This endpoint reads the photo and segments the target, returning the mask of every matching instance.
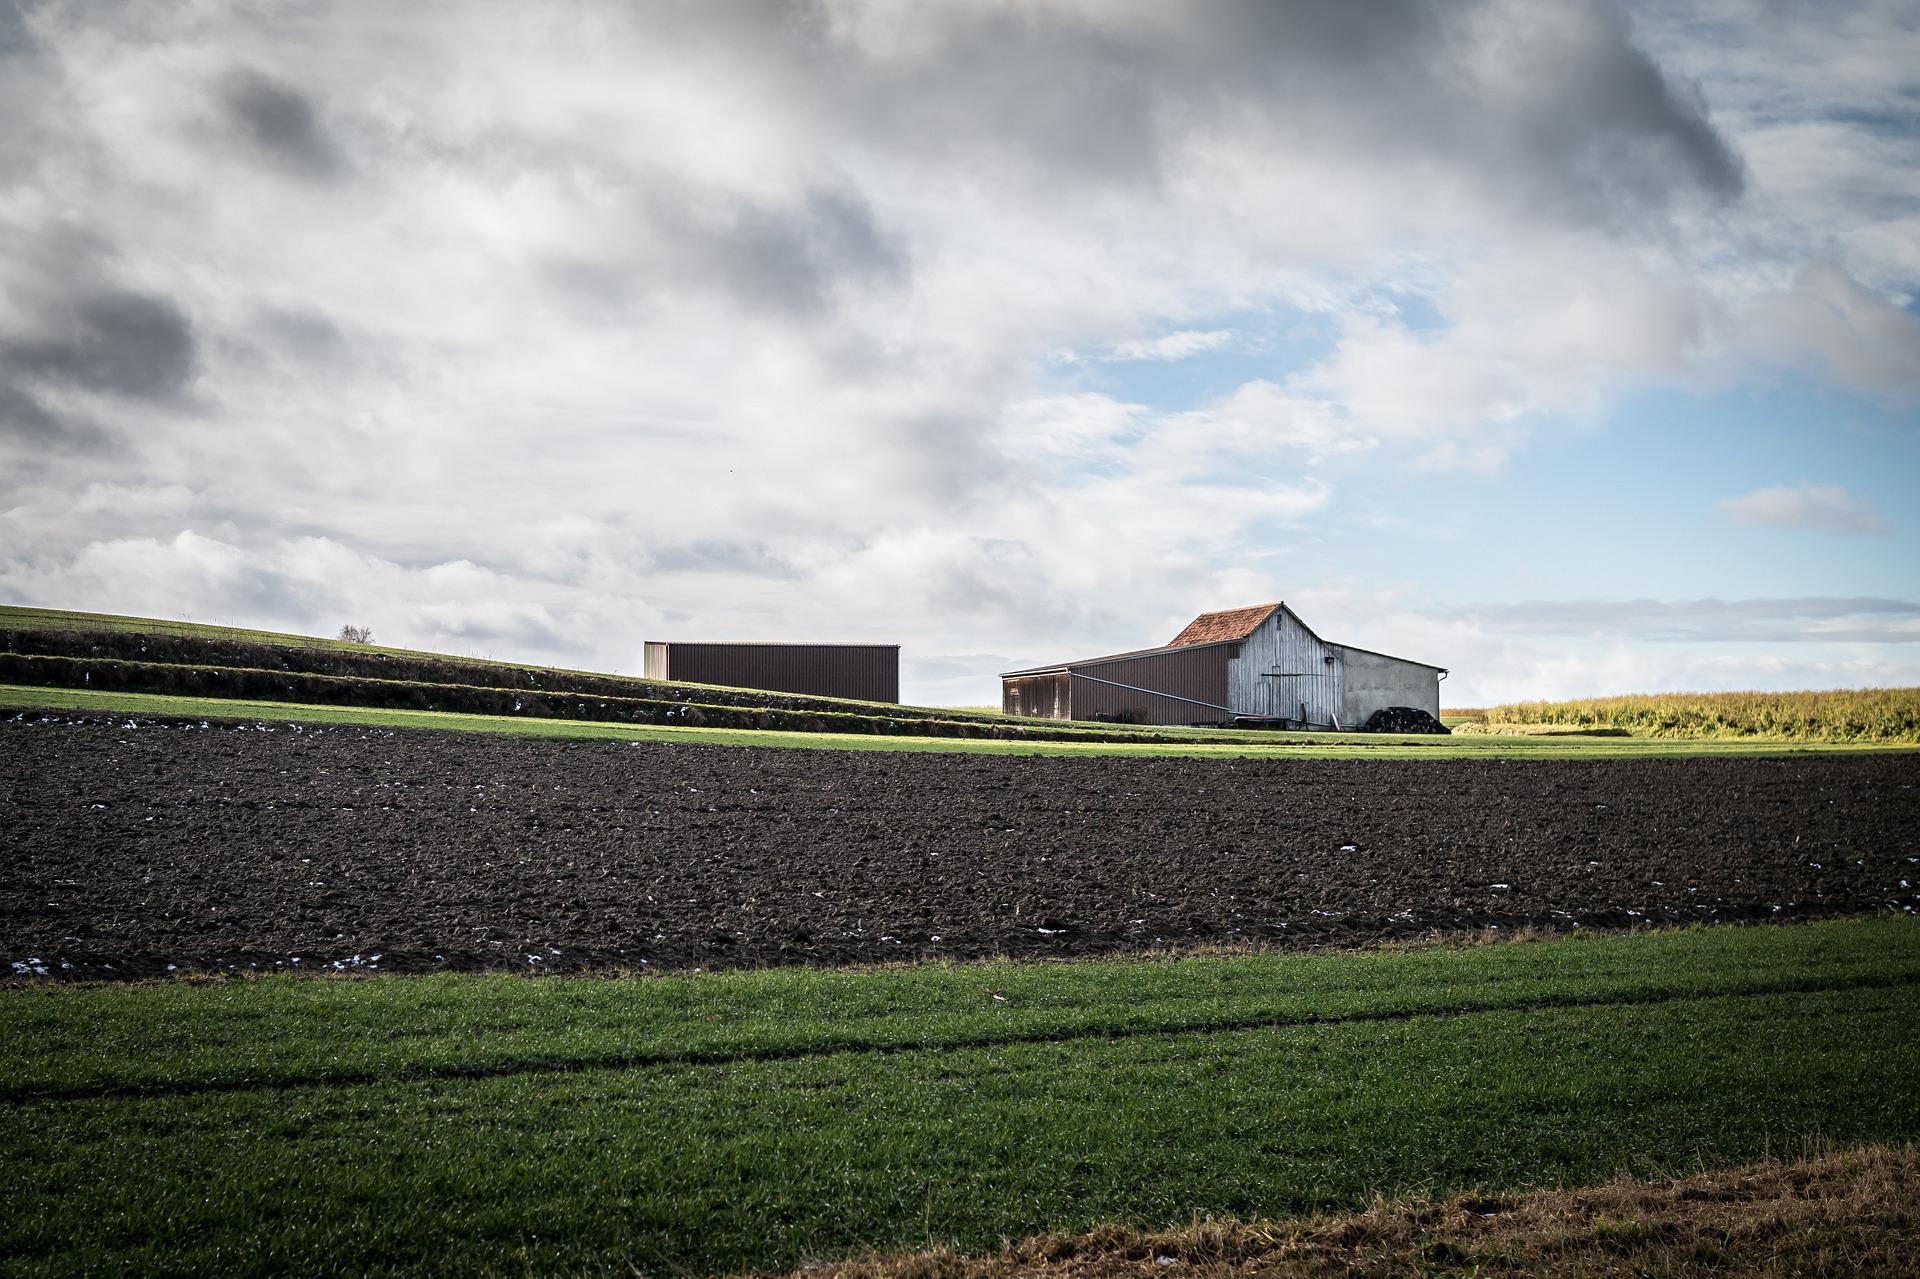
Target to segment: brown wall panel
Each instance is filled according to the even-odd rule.
[[[1143,722],[1159,724],[1217,723],[1227,720],[1227,666],[1236,645],[1217,645],[1182,649],[1114,661],[1075,667],[1070,693],[1071,718],[1085,720],[1097,714],[1139,713]],[[1145,693],[1114,686],[1118,684],[1153,691]]]
[[[889,702],[899,701],[899,647],[891,645],[770,644],[664,643],[665,679],[785,692]],[[650,643],[648,674],[653,673]]]

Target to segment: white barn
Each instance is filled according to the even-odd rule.
[[[1216,724],[1245,718],[1335,729],[1360,728],[1377,710],[1410,706],[1439,718],[1439,685],[1447,668],[1322,639],[1282,602],[1201,614],[1165,646],[1003,673],[1003,708],[1007,713],[1069,719],[1120,717],[1161,724]]]

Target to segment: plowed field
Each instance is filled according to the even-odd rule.
[[[657,968],[853,963],[926,957],[1085,955],[1212,943],[1299,946],[1362,942],[1464,928],[1597,927],[1829,915],[1920,908],[1920,766],[1907,755],[1607,761],[1228,761],[1018,758],[555,742],[440,733],[57,719],[0,721],[0,935],[14,971],[93,977],[218,969]]]

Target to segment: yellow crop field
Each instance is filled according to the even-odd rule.
[[[1544,725],[1577,729],[1622,730],[1637,735],[1679,738],[1751,737],[1793,741],[1867,742],[1920,742],[1920,688],[1880,688],[1856,690],[1642,694],[1556,702],[1522,702],[1494,706],[1485,712],[1486,731],[1497,733]]]

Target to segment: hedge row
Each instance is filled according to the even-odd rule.
[[[0,648],[18,654],[353,677],[402,682],[630,698],[701,705],[751,707],[830,714],[863,714],[858,706],[836,700],[789,693],[697,687],[642,678],[601,675],[451,657],[413,656],[377,651],[322,647],[308,648],[207,637],[138,632],[0,629]],[[889,718],[934,720],[948,718],[928,709],[903,707],[886,712]]]
[[[529,690],[258,669],[12,653],[0,653],[0,682],[135,692],[622,723],[794,731],[1057,741],[1146,742],[1158,740],[1144,735],[1036,728],[996,722],[860,715],[847,712],[719,705],[552,690]]]

